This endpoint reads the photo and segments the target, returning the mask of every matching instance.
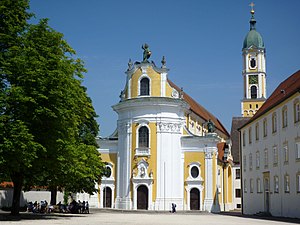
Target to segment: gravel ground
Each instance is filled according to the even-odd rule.
[[[93,209],[90,214],[43,214],[21,213],[20,217],[11,217],[8,212],[0,212],[0,225],[13,224],[33,225],[37,224],[46,225],[64,224],[81,225],[139,225],[137,224],[146,225],[186,225],[184,224],[193,225],[205,224],[210,225],[229,225],[239,224],[237,225],[245,224],[249,225],[260,224],[268,225],[287,224],[300,224],[300,220],[292,219],[268,217],[265,218],[261,217],[244,217],[239,213],[232,213],[214,214],[199,212],[178,212],[173,214],[164,212],[138,211],[101,210]]]

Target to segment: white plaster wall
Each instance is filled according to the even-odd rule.
[[[49,191],[30,191],[26,192],[22,191],[21,193],[20,202],[20,206],[24,206],[25,205],[29,202],[33,202],[37,201],[38,202],[46,200],[49,204],[50,203],[51,197],[51,192]],[[13,195],[13,189],[6,189],[4,190],[0,190],[0,207],[10,207],[12,203]],[[57,192],[57,204],[59,201],[63,202],[63,193],[61,192]]]
[[[246,145],[242,151],[242,159],[245,154],[247,158],[247,165],[246,172],[242,171],[243,175],[243,180],[247,179],[247,193],[244,193],[244,214],[253,214],[264,210],[264,193],[257,193],[256,184],[256,179],[260,178],[262,182],[262,191],[263,189],[263,172],[270,172],[270,213],[275,216],[296,217],[300,218],[299,210],[300,194],[296,192],[296,173],[300,171],[300,162],[295,160],[295,138],[300,137],[300,123],[294,123],[294,113],[293,104],[295,99],[300,98],[298,93],[275,109],[270,111],[267,115],[260,117],[259,121],[261,130],[259,141],[255,141],[255,133],[251,133],[253,138],[251,146],[248,143],[248,130],[249,126],[241,130],[241,134],[245,129],[246,133]],[[286,128],[282,128],[282,107],[287,105],[288,113],[288,125]],[[284,193],[284,174],[288,174],[290,178],[290,193]],[[284,163],[283,156],[283,147],[285,142],[288,142],[289,155],[289,159],[288,163]],[[273,134],[272,131],[272,113],[277,112],[277,132]],[[268,125],[268,133],[267,137],[262,137],[263,119],[267,117]],[[277,146],[278,150],[278,164],[276,167],[273,162],[273,146]],[[274,176],[279,176],[279,193],[274,193]],[[268,167],[264,168],[264,149],[268,148]],[[257,149],[260,151],[260,168],[257,169],[255,161]],[[251,151],[253,158],[253,168],[251,172],[249,169],[249,154]],[[254,192],[250,194],[250,178],[254,179]],[[255,125],[257,121],[256,121],[251,124],[253,132],[255,132]]]

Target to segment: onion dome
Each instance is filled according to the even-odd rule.
[[[252,8],[251,12],[251,16],[252,14],[250,21],[250,30],[246,36],[244,40],[243,47],[243,49],[247,48],[246,49],[251,47],[252,46],[257,48],[261,48],[263,49],[265,48],[264,43],[262,37],[259,32],[257,32],[255,27],[256,21],[254,17],[254,11]]]

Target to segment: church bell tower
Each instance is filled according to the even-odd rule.
[[[253,8],[254,4],[252,3],[249,5],[252,7],[251,12],[250,26],[250,30],[246,36],[244,40],[242,52],[243,60],[243,68],[242,72],[244,83],[244,93],[243,98],[241,102],[241,113],[243,117],[252,117],[258,110],[262,106],[266,99],[266,69],[265,48],[264,43],[262,37],[259,32],[256,31],[256,21],[254,17],[254,13],[255,13]]]

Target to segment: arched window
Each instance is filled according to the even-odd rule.
[[[149,131],[147,127],[146,126],[142,126],[139,130],[138,132],[139,136],[139,147],[144,147],[148,148],[149,146]]]
[[[146,96],[150,94],[149,91],[150,87],[149,89],[149,79],[147,78],[142,78],[140,81],[140,95],[142,96]]]
[[[251,85],[251,99],[256,99],[257,97],[257,88],[254,84],[252,87]]]

